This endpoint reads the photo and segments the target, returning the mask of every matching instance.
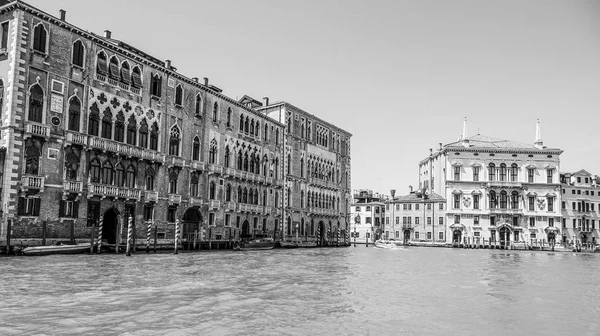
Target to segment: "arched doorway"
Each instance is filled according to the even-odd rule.
[[[555,242],[556,236],[554,232],[549,232],[547,235],[547,239],[549,244],[551,244]]]
[[[410,240],[410,230],[404,230],[404,235],[403,242],[404,244],[408,244]]]
[[[319,236],[317,237],[318,241],[319,246],[323,246],[324,241],[324,237],[326,233],[326,227],[322,220],[320,221],[318,225],[318,230]]]
[[[117,232],[119,220],[119,211],[114,207],[107,210],[104,214],[103,218],[102,239],[106,241],[108,245],[109,244],[116,244],[117,240]]]
[[[184,249],[189,249],[193,247],[194,240],[198,241],[201,238],[197,235],[201,232],[201,225],[203,221],[202,216],[200,212],[197,207],[193,207],[186,210],[182,217],[183,235],[182,244]]]
[[[244,240],[248,240],[252,238],[252,235],[250,231],[250,226],[248,220],[245,220],[243,223],[242,228],[241,239]]]
[[[460,244],[462,238],[462,234],[461,230],[454,230],[453,233],[452,240],[453,244]]]
[[[511,233],[510,229],[506,227],[502,227],[499,231],[500,239],[500,244],[502,247],[506,247],[510,245],[510,239]]]
[[[581,243],[583,244],[587,244],[588,240],[587,234],[582,232],[581,235]]]

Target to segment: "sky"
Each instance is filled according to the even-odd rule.
[[[468,136],[479,134],[527,143],[534,143],[536,119],[540,119],[544,146],[563,149],[560,171],[572,172],[583,168],[600,176],[600,0],[518,0],[487,1],[473,0],[393,0],[302,0],[207,1],[109,0],[94,2],[75,0],[28,0],[30,4],[57,17],[59,8],[67,10],[67,22],[101,35],[105,29],[111,30],[113,38],[122,40],[160,59],[169,59],[179,72],[189,77],[207,77],[229,97],[239,98],[246,94],[258,99],[268,96],[271,102],[286,101],[352,133],[352,189],[371,189],[388,194],[390,189],[396,189],[398,195],[408,194],[408,185],[418,186],[418,162],[428,156],[430,148],[456,141],[461,134],[464,117],[468,119]]]

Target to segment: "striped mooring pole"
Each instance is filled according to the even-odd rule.
[[[317,230],[316,235],[317,233],[317,244],[319,247],[321,242],[320,239],[320,227],[318,227]]]
[[[146,253],[150,253],[150,243],[152,232],[152,223],[153,222],[149,221],[147,223],[147,230],[146,247]]]
[[[338,246],[339,246],[340,236],[340,232],[338,227],[337,231],[336,244]]]
[[[175,242],[174,250],[174,254],[178,254],[178,248],[180,231],[179,220],[176,220],[175,223],[175,235],[174,244]]]
[[[98,232],[97,245],[97,253],[100,254],[101,252],[102,239],[103,227],[103,218],[101,218],[100,217],[98,226],[99,226]]]
[[[131,247],[133,231],[132,221],[132,217],[130,216],[128,219],[128,230],[127,237],[126,252],[126,256],[131,256]]]

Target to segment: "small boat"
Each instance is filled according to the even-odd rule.
[[[376,248],[393,249],[399,248],[401,247],[397,244],[400,243],[393,240],[378,240],[376,241],[375,241],[374,245]]]
[[[301,240],[291,239],[287,239],[285,240],[280,240],[279,243],[282,248],[297,248],[301,247],[303,242]]]
[[[317,247],[317,243],[316,242],[306,241],[302,241],[304,242],[300,242],[299,247],[302,248],[315,248]]]
[[[28,247],[22,250],[23,255],[30,256],[41,255],[64,254],[75,254],[82,253],[86,252],[90,250],[90,243],[68,244],[60,243],[56,245],[38,246]]]
[[[256,239],[246,242],[244,242],[240,245],[235,246],[234,249],[235,250],[247,251],[252,250],[269,250],[274,248],[275,246],[275,242],[273,238],[259,238],[261,239]]]

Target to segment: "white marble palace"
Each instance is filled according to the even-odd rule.
[[[558,242],[560,236],[561,210],[561,186],[558,172],[562,150],[544,146],[541,138],[539,120],[536,126],[536,135],[534,144],[527,144],[480,135],[467,136],[467,122],[465,117],[462,135],[458,141],[442,146],[436,151],[430,150],[430,155],[419,163],[419,185],[429,193],[443,194],[446,199],[446,232],[447,242],[486,244],[490,241],[502,245],[512,242],[541,240]]]

